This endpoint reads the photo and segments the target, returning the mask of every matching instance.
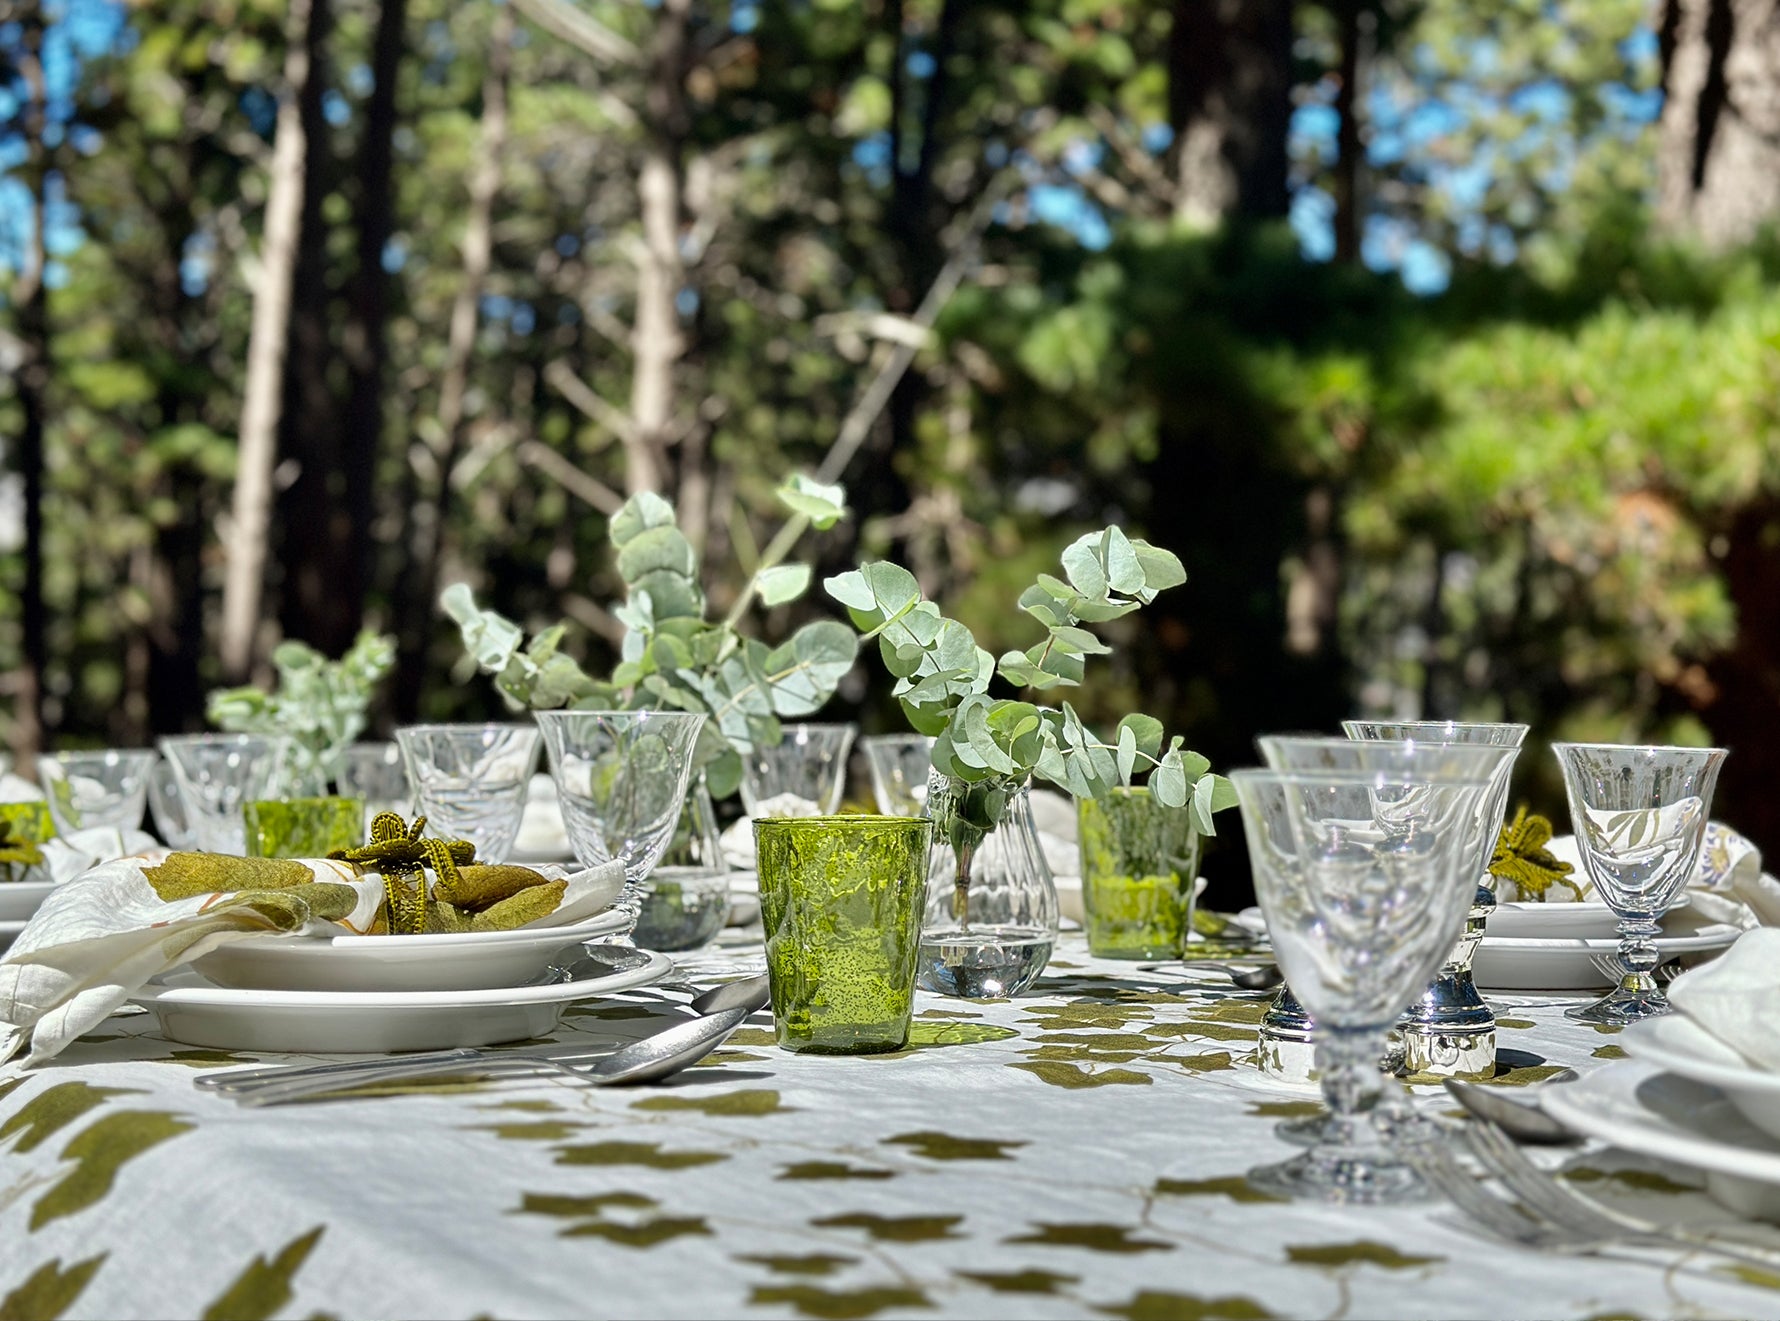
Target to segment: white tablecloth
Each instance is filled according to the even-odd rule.
[[[1450,1317],[1737,1316],[1780,1314],[1780,1280],[1708,1260],[1652,1265],[1531,1253],[1484,1239],[1447,1207],[1371,1210],[1272,1202],[1247,1185],[1245,1170],[1289,1153],[1271,1132],[1278,1119],[1307,1112],[1311,1094],[1262,1079],[1244,1061],[1262,1005],[1206,972],[1153,971],[1087,958],[1079,936],[1066,936],[1046,977],[1018,1001],[980,1005],[920,996],[917,1047],[893,1057],[819,1058],[779,1052],[764,1014],[706,1066],[663,1088],[596,1091],[546,1077],[422,1087],[397,1095],[250,1111],[191,1086],[194,1074],[251,1058],[168,1045],[142,1015],[115,1018],[42,1069],[0,1072],[0,1316],[503,1317],[615,1316]],[[1498,1000],[1508,1083],[1617,1056],[1613,1035],[1563,1021],[1557,997]],[[1720,1217],[1687,1172],[1595,1148],[1556,1155],[1589,1192],[1680,1217]],[[645,991],[577,1014],[556,1038],[634,1036],[658,1025],[672,996]],[[690,957],[694,978],[759,963],[757,942]]]

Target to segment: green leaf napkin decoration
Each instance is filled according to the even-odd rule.
[[[1524,897],[1542,902],[1553,884],[1565,886],[1579,902],[1584,897],[1581,890],[1569,877],[1574,870],[1572,865],[1556,858],[1546,847],[1553,835],[1552,822],[1542,815],[1528,813],[1526,805],[1518,806],[1514,819],[1501,830],[1488,870],[1493,877],[1513,883]]]
[[[37,865],[43,861],[43,854],[36,841],[24,835],[14,833],[16,824],[12,819],[0,815],[0,866],[9,870],[14,867],[22,868]]]

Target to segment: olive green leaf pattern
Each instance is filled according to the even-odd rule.
[[[109,1254],[102,1253],[62,1269],[59,1258],[46,1262],[0,1300],[0,1321],[56,1321],[76,1301]]]
[[[824,1321],[853,1321],[874,1316],[890,1308],[930,1308],[934,1305],[921,1290],[904,1286],[882,1286],[843,1291],[832,1291],[815,1285],[800,1284],[755,1287],[750,1297],[750,1305],[791,1305],[800,1316],[818,1318]]]
[[[1588,1167],[1576,1167],[1562,1171],[1562,1177],[1569,1181],[1585,1185],[1601,1183],[1615,1184],[1634,1191],[1657,1194],[1678,1194],[1694,1191],[1689,1185],[1683,1184],[1654,1171],[1627,1168],[1609,1171]]]
[[[897,1135],[883,1140],[885,1144],[909,1147],[916,1155],[926,1159],[940,1161],[981,1160],[1008,1160],[1010,1150],[1028,1145],[1025,1141],[957,1137],[937,1131],[923,1131]]]
[[[463,1131],[485,1131],[494,1133],[500,1139],[514,1141],[563,1141],[583,1131],[586,1126],[578,1123],[560,1120],[537,1120],[469,1126]]]
[[[1007,1238],[1003,1241],[1010,1244],[1032,1244],[1079,1248],[1102,1253],[1133,1254],[1171,1250],[1172,1245],[1158,1240],[1132,1237],[1136,1231],[1123,1226],[1103,1223],[1053,1223],[1039,1222],[1029,1234]]]
[[[843,1268],[858,1264],[861,1258],[824,1253],[803,1255],[743,1255],[736,1260],[763,1266],[774,1274],[815,1277],[825,1277]]]
[[[1070,1089],[1076,1089],[1114,1085],[1149,1085],[1154,1082],[1150,1075],[1132,1070],[1120,1068],[1110,1068],[1097,1071],[1060,1061],[1015,1062],[1011,1067],[1029,1072],[1050,1085]]]
[[[876,1242],[913,1243],[963,1237],[954,1231],[965,1219],[959,1215],[889,1217],[868,1213],[851,1213],[812,1220],[811,1224],[817,1228],[860,1229]]]
[[[96,1087],[82,1081],[72,1081],[52,1086],[39,1093],[0,1124],[0,1143],[16,1134],[23,1134],[13,1148],[16,1153],[28,1152],[111,1097],[141,1093],[139,1089]]]
[[[875,1168],[854,1166],[842,1161],[815,1160],[785,1165],[777,1176],[778,1180],[809,1181],[836,1180],[884,1180],[896,1177],[896,1171]]]
[[[565,1146],[557,1150],[556,1164],[570,1166],[639,1166],[660,1170],[679,1170],[717,1163],[730,1159],[726,1153],[705,1151],[666,1151],[659,1144],[627,1141],[606,1141],[598,1143]]]
[[[1603,1059],[1623,1059],[1628,1057],[1623,1047],[1613,1043],[1608,1043],[1595,1048],[1591,1053],[1592,1058]]]
[[[192,1130],[194,1125],[167,1112],[126,1110],[103,1116],[74,1137],[63,1150],[60,1159],[76,1161],[75,1167],[34,1202],[30,1219],[30,1229],[34,1232],[53,1220],[81,1211],[99,1201],[109,1192],[122,1165],[158,1144]]]
[[[632,1110],[659,1112],[692,1111],[716,1117],[760,1117],[787,1112],[792,1108],[782,1105],[779,1091],[766,1089],[736,1091],[704,1097],[659,1096],[643,1099],[632,1104]]]
[[[1060,1287],[1078,1283],[1080,1276],[1061,1274],[1041,1269],[1026,1269],[1019,1271],[958,1271],[957,1275],[998,1293],[1050,1295],[1057,1293]]]
[[[255,1257],[228,1287],[203,1312],[204,1321],[267,1321],[288,1305],[294,1296],[293,1279],[325,1232],[325,1226],[318,1225],[288,1243],[269,1260],[264,1255]]]
[[[1445,1262],[1445,1257],[1406,1254],[1386,1244],[1368,1240],[1306,1246],[1292,1245],[1287,1247],[1287,1259],[1293,1263],[1331,1267],[1370,1265],[1393,1271],[1413,1269]]]
[[[1323,1107],[1319,1102],[1304,1100],[1300,1101],[1261,1102],[1251,1103],[1248,1108],[1248,1114],[1254,1117],[1272,1119],[1294,1119],[1305,1118],[1322,1113]]]
[[[1126,1303],[1095,1308],[1105,1315],[1126,1318],[1130,1321],[1268,1321],[1276,1315],[1247,1297],[1225,1296],[1209,1298],[1172,1292],[1144,1290],[1137,1293]]]
[[[634,1192],[616,1191],[591,1195],[524,1193],[517,1213],[551,1216],[572,1222],[557,1232],[561,1238],[599,1238],[627,1248],[648,1249],[680,1237],[712,1235],[705,1218],[653,1214],[661,1205],[656,1199]]]

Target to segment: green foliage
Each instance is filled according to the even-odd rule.
[[[278,675],[277,689],[269,693],[251,685],[211,692],[206,711],[211,722],[226,731],[286,735],[296,747],[295,770],[298,784],[320,788],[340,775],[342,754],[366,728],[367,714],[377,687],[394,663],[394,639],[365,630],[341,659],[331,661],[304,642],[288,641],[276,647],[271,658]]]
[[[1009,651],[997,661],[976,643],[967,626],[943,616],[906,568],[876,560],[824,582],[866,638],[878,638],[881,661],[896,680],[894,691],[913,729],[936,738],[931,758],[936,771],[966,783],[946,823],[956,846],[995,827],[1005,809],[1010,785],[1036,774],[1080,798],[1100,797],[1115,786],[1128,786],[1141,764],[1154,796],[1167,807],[1188,809],[1202,834],[1215,834],[1213,813],[1236,802],[1231,787],[1176,735],[1165,747],[1162,722],[1137,712],[1123,717],[1112,744],[1094,736],[1070,703],[1045,708],[1023,700],[990,698],[987,691],[995,675],[1018,689],[1040,691],[1081,685],[1085,657],[1112,651],[1085,623],[1104,623],[1132,613],[1187,578],[1178,557],[1113,527],[1074,540],[1061,554],[1065,580],[1045,573],[1019,597],[1019,608],[1043,627],[1047,636],[1024,651]]]
[[[480,608],[466,583],[446,588],[440,605],[461,629],[465,650],[512,704],[523,709],[679,709],[708,715],[695,757],[716,797],[728,795],[740,783],[741,757],[757,744],[774,745],[783,737],[779,718],[809,716],[824,706],[856,659],[857,639],[848,627],[830,619],[806,623],[777,648],[742,634],[736,627],[755,594],[771,608],[801,596],[813,574],[807,565],[781,563],[805,527],[830,528],[846,516],[845,491],[795,475],[776,492],[792,516],[774,539],[726,619],[710,621],[701,580],[701,557],[679,528],[673,505],[653,492],[634,495],[610,520],[608,533],[627,596],[612,613],[625,627],[619,662],[607,680],[593,679],[559,649],[566,628],[559,624],[526,642],[523,629],[503,616]]]

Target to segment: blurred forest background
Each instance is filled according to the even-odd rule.
[[[397,635],[401,661],[379,719],[488,717],[500,706],[435,608],[440,586],[464,578],[485,604],[536,627],[566,616],[590,669],[610,656],[617,628],[604,518],[628,492],[653,487],[675,498],[719,604],[740,585],[784,474],[801,469],[846,483],[855,517],[810,543],[825,574],[868,554],[898,557],[994,651],[1031,642],[1013,598],[1077,533],[1115,520],[1180,554],[1192,580],[1111,631],[1124,646],[1091,673],[1084,714],[1152,711],[1222,767],[1252,763],[1251,735],[1367,714],[1524,719],[1536,727],[1521,779],[1544,810],[1562,812],[1548,737],[1721,741],[1733,746],[1717,814],[1780,849],[1780,343],[1780,13],[1775,0],[120,0],[0,0],[0,469],[0,703],[11,748],[133,743],[200,723],[208,689],[259,674],[281,636],[339,654],[364,623]],[[861,664],[835,704],[874,730],[898,727],[881,674]],[[759,621],[772,637],[829,606],[819,594]]]

